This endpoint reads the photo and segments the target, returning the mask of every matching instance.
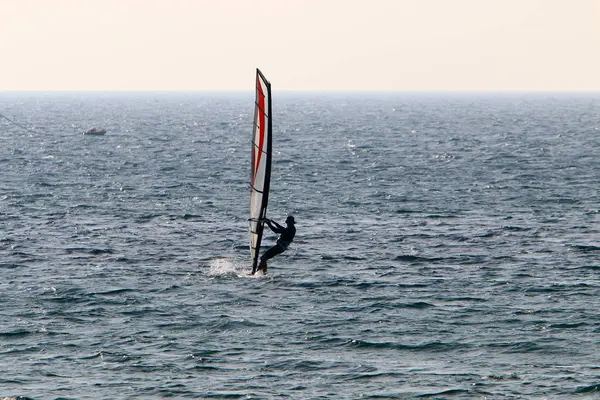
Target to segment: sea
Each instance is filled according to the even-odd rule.
[[[248,220],[250,164],[254,92],[0,93],[0,397],[27,399],[600,399],[600,93],[273,92],[273,162],[268,217],[282,224],[288,215],[296,217],[297,236],[287,251],[271,260],[267,276],[250,276]],[[263,251],[274,244],[277,236],[269,231],[263,239]],[[90,127],[106,128],[105,136],[82,135]]]

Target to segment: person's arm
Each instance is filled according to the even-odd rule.
[[[273,232],[278,233],[278,234],[283,232],[285,228],[280,225],[276,222],[269,219],[265,219],[265,220],[267,224]]]

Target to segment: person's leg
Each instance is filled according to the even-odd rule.
[[[259,265],[257,269],[262,269],[265,274],[266,274],[267,270],[267,260],[283,252],[283,250],[277,245],[276,245],[269,249],[261,256]]]

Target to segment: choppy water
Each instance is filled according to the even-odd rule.
[[[41,133],[32,133],[0,120],[0,395],[45,399],[151,398],[438,399],[592,399],[600,396],[600,234],[600,95],[452,94],[274,94],[275,151],[269,216],[281,222],[289,212],[296,216],[298,236],[288,251],[272,261],[268,277],[248,279],[247,218],[252,94],[5,94],[0,95],[0,113]],[[82,136],[81,132],[94,125],[108,129],[105,137]]]

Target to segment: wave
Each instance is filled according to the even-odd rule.
[[[8,331],[0,331],[0,338],[9,339],[20,338],[28,336],[34,333],[34,332],[28,330],[22,329],[16,329],[18,330]]]
[[[429,257],[410,255],[399,255],[394,258],[395,261],[399,261],[408,263],[421,264],[457,264],[461,265],[472,264],[478,264],[485,263],[488,257],[481,255],[474,255],[464,254],[448,257]]]
[[[415,397],[418,398],[446,398],[444,397],[439,397],[442,396],[459,396],[471,393],[471,391],[464,389],[446,389],[448,390],[443,390],[438,392],[434,392],[416,395]],[[479,394],[475,397],[480,397],[481,395]]]
[[[589,252],[595,252],[600,251],[600,246],[590,245],[569,245],[576,250],[586,253]]]
[[[99,292],[94,292],[90,293],[90,295],[109,296],[114,296],[132,292],[139,292],[139,290],[138,289],[126,288],[118,288],[120,289],[115,289]]]
[[[600,384],[595,384],[591,385],[579,388],[576,391],[575,389],[575,394],[579,394],[596,393],[600,392]]]
[[[433,258],[423,257],[411,255],[399,255],[394,258],[394,260],[399,261],[415,263],[432,263],[441,261],[444,258]]]
[[[75,247],[71,247],[69,248],[65,248],[65,250],[67,254],[78,253],[84,253],[94,255],[109,254],[113,254],[114,250],[110,248],[93,248]]]
[[[430,352],[441,352],[454,351],[459,348],[465,348],[470,346],[463,343],[459,343],[429,342],[421,344],[412,345],[393,342],[373,342],[355,339],[351,339],[343,345],[348,346],[358,349],[381,349],[400,350]]]

